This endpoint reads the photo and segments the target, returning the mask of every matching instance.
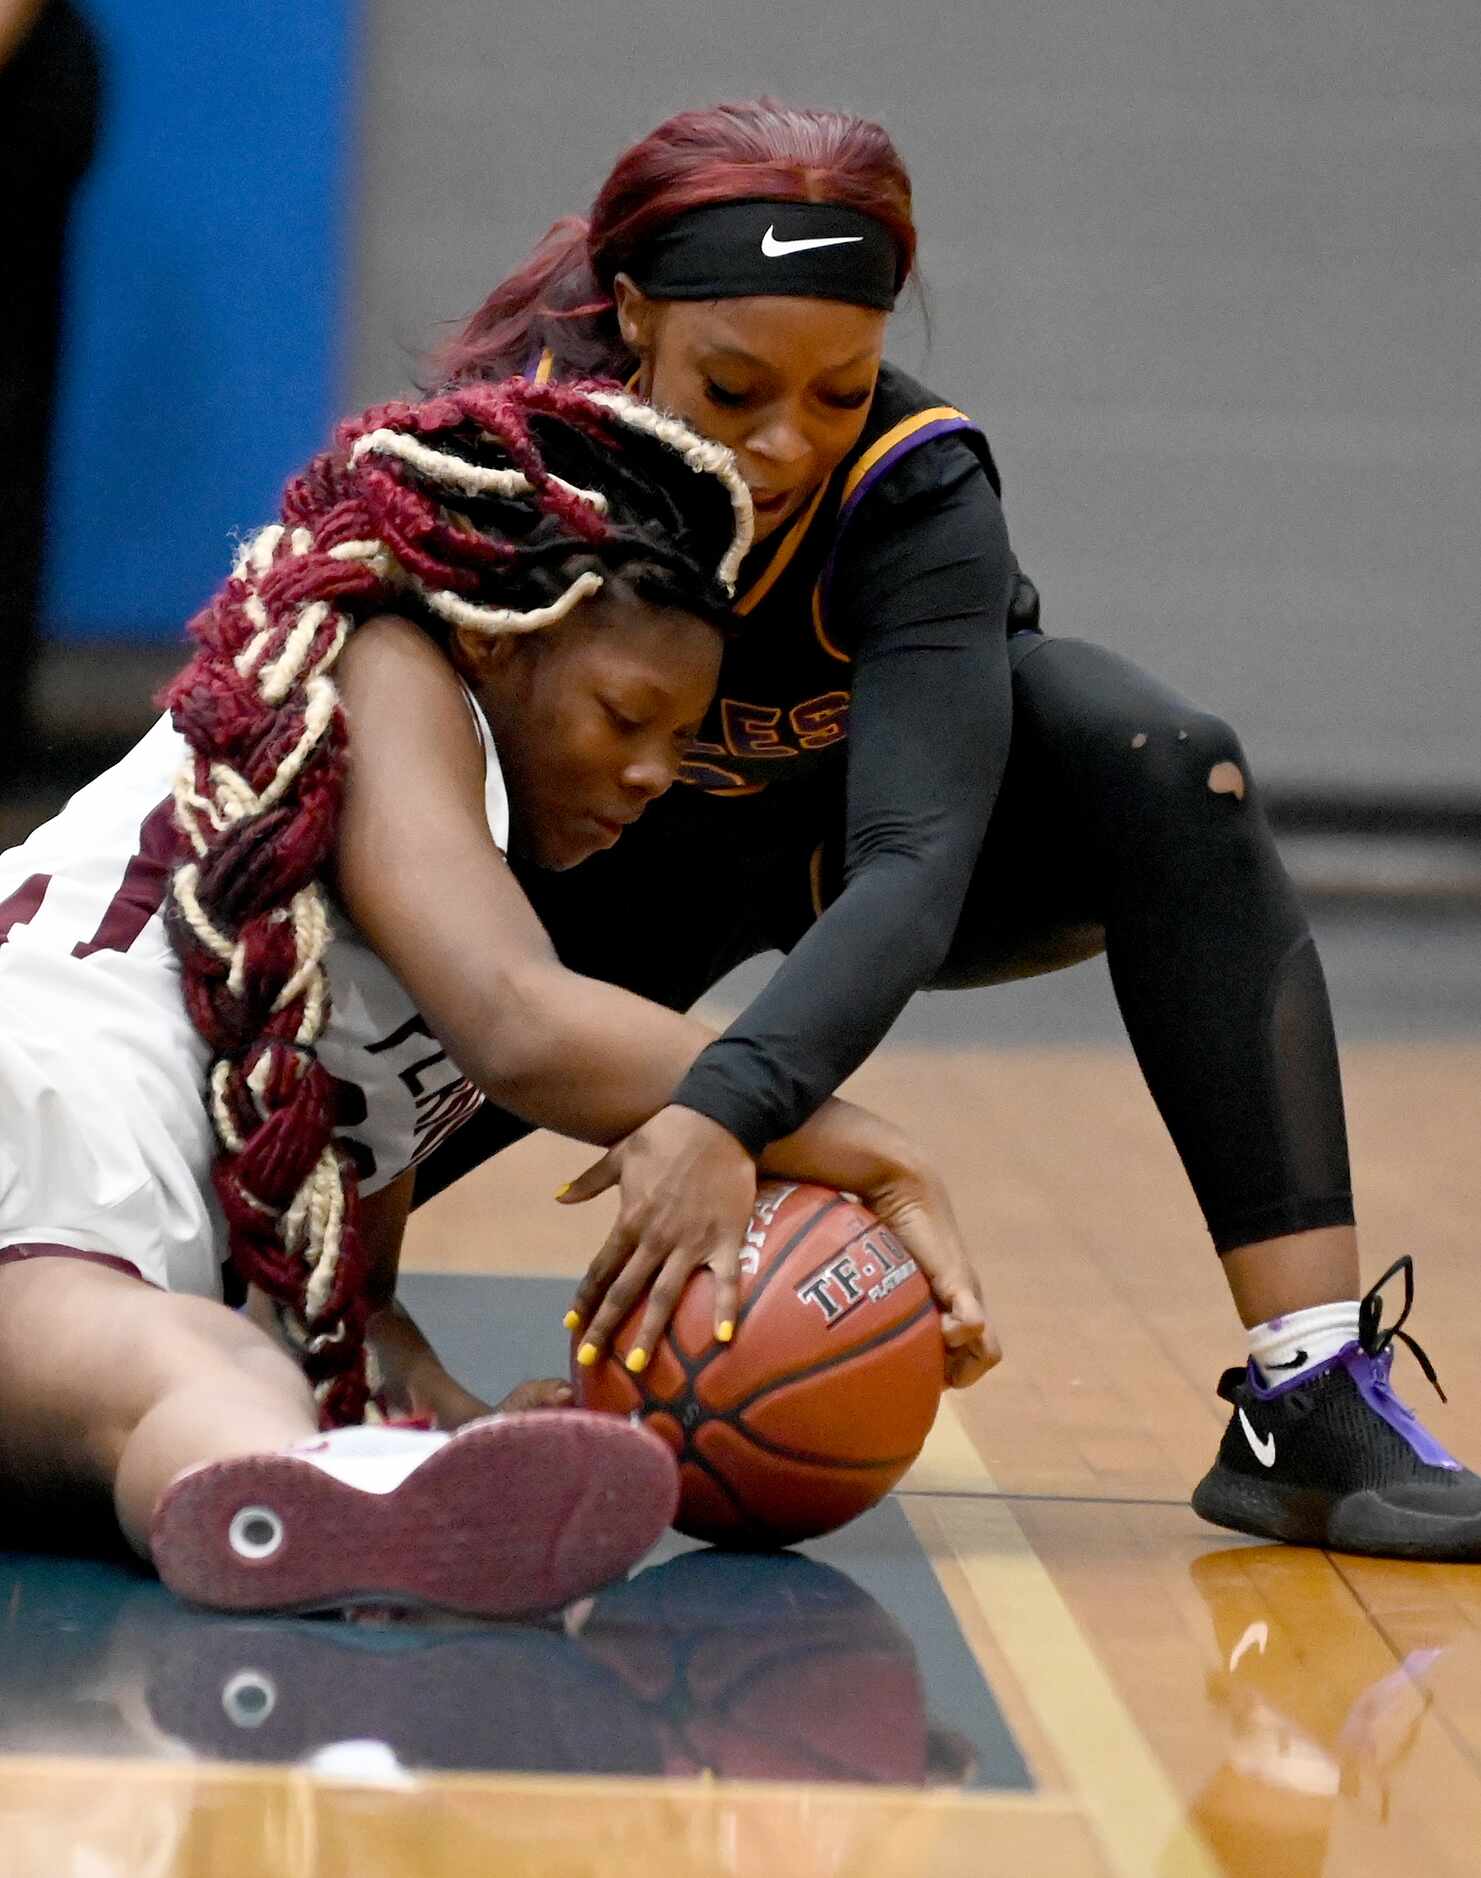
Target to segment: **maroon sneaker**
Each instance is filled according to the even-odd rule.
[[[493,1415],[450,1434],[394,1426],[342,1429],[291,1449],[201,1465],[174,1479],[161,1498],[152,1520],[151,1551],[160,1579],[179,1596],[203,1607],[231,1611],[295,1611],[363,1604],[437,1608],[485,1618],[511,1618],[554,1610],[620,1576],[642,1557],[669,1525],[677,1504],[678,1478],[671,1452],[658,1437],[620,1417],[565,1408]]]

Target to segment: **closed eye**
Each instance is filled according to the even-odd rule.
[[[707,398],[718,407],[726,409],[742,409],[750,400],[751,394],[743,391],[734,391],[717,384],[713,381],[705,380],[705,391]]]
[[[615,727],[624,734],[629,735],[634,734],[644,728],[643,721],[632,717],[608,700],[602,699],[602,707]]]

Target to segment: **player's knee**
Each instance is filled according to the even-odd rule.
[[[244,1343],[236,1353],[235,1369],[244,1386],[267,1391],[278,1397],[298,1396],[311,1403],[311,1391],[300,1364],[284,1349],[274,1344],[263,1334],[252,1340]]]
[[[1206,820],[1210,806],[1237,807],[1248,801],[1251,786],[1248,762],[1236,731],[1223,719],[1210,713],[1189,711],[1158,723],[1122,730],[1121,764],[1123,785],[1135,801],[1139,820],[1172,817],[1182,823],[1191,816]]]
[[[1087,642],[1049,637],[1022,659],[1015,673],[1015,727],[1021,715],[1035,743],[1051,754],[1052,771],[1094,821],[1130,812],[1136,821],[1183,820],[1187,811],[1243,804],[1250,794],[1249,768],[1237,734],[1223,718],[1188,704],[1147,677],[1122,656]]]
[[[150,1338],[140,1353],[140,1388],[129,1406],[137,1422],[164,1398],[181,1392],[216,1387],[229,1394],[246,1385],[286,1391],[305,1387],[298,1364],[257,1326],[241,1314],[209,1299],[174,1295],[165,1300]]]
[[[198,1340],[190,1379],[196,1380],[205,1374],[220,1375],[233,1387],[266,1390],[279,1395],[309,1393],[299,1362],[279,1340],[243,1313],[203,1300],[187,1301],[201,1306],[192,1330]]]

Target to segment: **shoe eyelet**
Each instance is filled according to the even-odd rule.
[[[263,1671],[245,1668],[232,1676],[223,1689],[221,1699],[222,1708],[229,1721],[239,1729],[250,1730],[259,1727],[269,1719],[276,1707],[277,1693],[275,1681]]]
[[[286,1535],[282,1519],[271,1508],[255,1505],[242,1508],[233,1516],[228,1533],[228,1542],[234,1552],[244,1560],[252,1562],[264,1561],[276,1554],[283,1544]]]

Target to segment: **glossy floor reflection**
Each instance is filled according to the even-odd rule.
[[[896,1507],[884,1506],[833,1544],[894,1597],[898,1616],[846,1569],[800,1552],[748,1557],[693,1549],[662,1560],[568,1613],[563,1626],[480,1627],[437,1621],[246,1620],[193,1613],[126,1565],[11,1556],[0,1564],[0,1754],[171,1757],[291,1764],[383,1781],[428,1770],[659,1776],[1025,1789],[1030,1776],[917,1544]]]
[[[1435,1573],[1414,1572],[1404,1601],[1410,1621],[1406,1636],[1385,1636],[1359,1604],[1338,1568],[1320,1576],[1280,1547],[1240,1546],[1199,1556],[1190,1567],[1190,1579],[1210,1618],[1218,1663],[1206,1675],[1205,1693],[1225,1743],[1224,1759],[1196,1793],[1190,1814],[1229,1873],[1259,1870],[1287,1878],[1316,1878],[1327,1871],[1365,1869],[1385,1844],[1397,1870],[1412,1853],[1416,1869],[1435,1869],[1411,1830],[1411,1815],[1424,1819],[1436,1792],[1458,1773],[1469,1790],[1473,1770],[1457,1750],[1454,1718],[1438,1699],[1442,1684],[1474,1688],[1481,1679],[1481,1653],[1476,1632],[1460,1611],[1435,1595]],[[1453,1842],[1443,1813],[1427,1823]]]
[[[727,1560],[674,1543],[559,1629],[218,1620],[187,1612],[129,1568],[0,1555],[0,1873],[7,1878],[615,1878],[997,1878],[1477,1878],[1481,1840],[1481,1568],[1405,1565],[1258,1545],[1202,1525],[1186,1504],[1225,1420],[1210,1383],[1230,1354],[1217,1271],[1188,1263],[1198,1224],[1134,1065],[1105,1051],[1006,1056],[882,1053],[858,1092],[880,1111],[923,1118],[963,1212],[979,1229],[1009,1361],[983,1388],[951,1399],[897,1496],[856,1525],[792,1558]],[[1481,1455],[1481,1394],[1474,1382],[1476,1048],[1449,1044],[1376,1048],[1349,1058],[1349,1089],[1371,1247],[1424,1245],[1422,1336],[1452,1393],[1436,1429],[1466,1459]],[[549,1198],[585,1152],[537,1137],[417,1218],[407,1302],[456,1370],[487,1397],[566,1362],[565,1312],[580,1252]]]

